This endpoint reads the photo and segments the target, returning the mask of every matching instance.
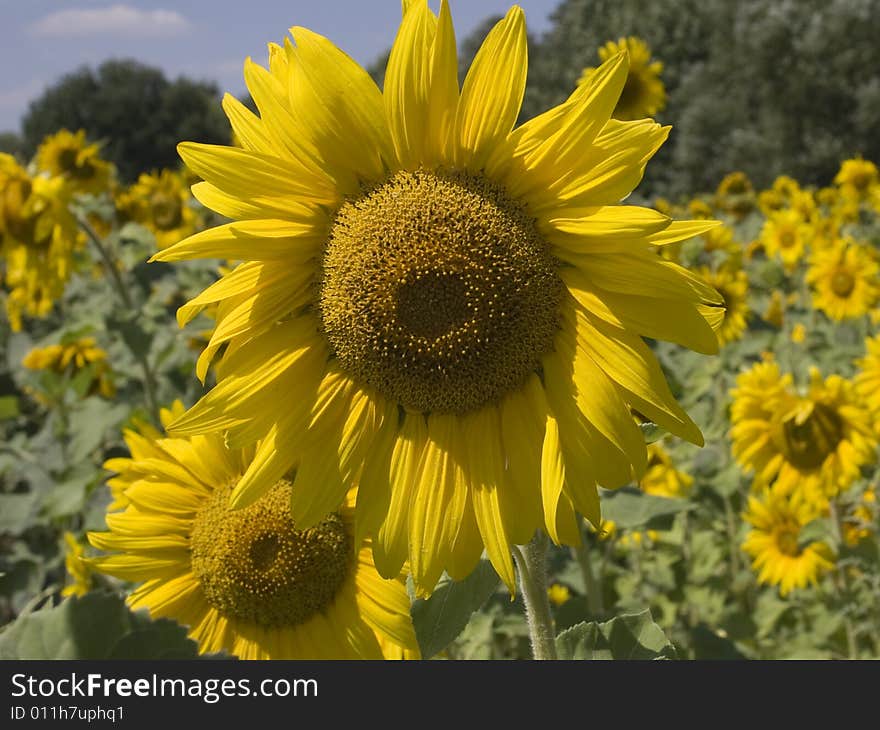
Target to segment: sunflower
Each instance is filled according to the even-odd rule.
[[[805,395],[796,392],[791,374],[782,375],[776,362],[771,359],[757,364],[737,377],[737,387],[732,391],[731,430],[733,456],[743,468],[755,471],[761,483],[769,484],[776,480],[775,487],[787,492],[800,491],[814,495],[818,499],[833,496],[847,487],[859,476],[861,466],[874,460],[877,438],[872,432],[870,415],[856,393],[853,384],[837,375],[832,375],[823,380],[815,368],[811,368],[809,386]]]
[[[553,583],[547,590],[549,600],[554,605],[558,607],[567,602],[571,597],[570,589],[566,586],[558,583]]]
[[[155,260],[218,258],[244,262],[178,311],[181,324],[217,301],[217,327],[196,368],[202,378],[219,347],[229,344],[217,368],[218,384],[171,428],[179,434],[225,432],[232,445],[266,438],[231,496],[234,506],[246,507],[297,464],[292,508],[296,523],[316,524],[342,500],[350,483],[359,483],[358,518],[377,539],[374,548],[380,573],[395,576],[408,556],[417,588],[429,593],[444,569],[457,579],[472,571],[484,549],[512,591],[515,578],[509,546],[527,542],[542,525],[556,542],[576,544],[580,539],[576,510],[599,525],[598,485],[619,487],[644,473],[647,450],[629,407],[694,443],[703,443],[699,429],[678,406],[643,335],[714,353],[718,342],[698,307],[722,304],[719,295],[692,273],[657,256],[658,247],[709,231],[715,221],[675,222],[651,209],[615,204],[630,193],[669,131],[649,120],[621,122],[609,118],[627,77],[626,53],[609,60],[563,104],[514,130],[526,79],[526,32],[522,10],[514,8],[491,30],[459,91],[455,39],[447,2],[436,19],[423,0],[409,1],[387,68],[384,95],[362,69],[327,40],[301,27],[292,30],[296,45],[270,46],[270,71],[246,61],[245,78],[262,116],[257,118],[229,95],[223,104],[244,148],[182,143],[180,155],[205,180],[192,189],[201,203],[239,221],[200,233],[154,256]]]
[[[880,433],[880,335],[865,340],[866,350],[866,355],[856,363],[859,370],[854,381],[856,390],[860,399],[872,413],[874,417],[876,430]]]
[[[139,456],[115,461],[130,484],[123,494],[128,503],[123,511],[107,513],[108,531],[88,533],[91,545],[111,554],[90,559],[95,569],[120,579],[140,583],[127,600],[132,609],[147,608],[153,617],[169,617],[186,626],[202,654],[224,651],[244,659],[332,659],[383,658],[382,643],[397,647],[390,655],[417,655],[417,645],[409,613],[410,603],[403,580],[383,580],[375,570],[368,541],[355,534],[353,500],[348,496],[342,506],[308,529],[300,529],[290,517],[291,482],[283,478],[245,509],[230,510],[229,497],[253,457],[254,449],[231,450],[218,435],[191,438],[161,438],[151,441]]]
[[[841,526],[843,541],[852,548],[871,536],[876,531],[877,509],[878,508],[876,491],[874,487],[869,487],[862,494],[859,501],[852,505],[849,513],[843,518]]]
[[[866,247],[844,238],[835,246],[814,253],[810,258],[810,265],[805,277],[813,290],[813,307],[822,311],[830,318],[837,321],[861,317],[868,313],[880,297],[880,268]]]
[[[838,186],[842,197],[846,198],[852,201],[861,202],[869,199],[872,193],[880,183],[880,174],[877,167],[873,162],[858,158],[845,160],[834,179],[834,183]]]
[[[768,257],[779,256],[788,271],[794,269],[804,254],[810,238],[811,228],[796,211],[785,209],[770,216],[764,224],[760,236],[760,240]]]
[[[617,42],[609,41],[598,50],[598,57],[603,64],[622,53],[629,54],[629,70],[621,93],[611,116],[622,121],[636,120],[655,115],[666,106],[666,90],[660,75],[664,69],[661,61],[651,60],[651,49],[645,41],[637,37],[631,36],[627,38],[620,38]],[[587,84],[596,68],[585,68],[578,84]]]
[[[648,466],[646,472],[639,485],[644,492],[657,496],[671,498],[682,498],[688,496],[693,484],[693,478],[675,468],[669,454],[657,443],[648,445]]]
[[[163,249],[194,233],[198,223],[198,217],[191,205],[192,198],[179,173],[166,169],[158,173],[142,174],[134,185],[128,191],[117,196],[117,207],[123,216],[142,224],[155,234],[157,249]]]
[[[742,218],[755,208],[756,202],[754,187],[746,174],[740,171],[736,171],[728,174],[723,178],[716,191],[715,204],[718,208],[737,218]]]
[[[103,465],[104,469],[116,474],[106,481],[113,498],[107,509],[111,512],[124,509],[131,503],[125,493],[134,483],[150,478],[152,472],[148,469],[144,471],[144,465],[150,465],[152,460],[165,458],[165,452],[156,444],[164,436],[155,426],[146,419],[133,417],[128,428],[123,429],[123,438],[131,456],[107,459]],[[160,409],[159,417],[162,426],[166,428],[176,418],[181,416],[186,410],[180,399],[174,401],[170,407]]]
[[[75,596],[81,596],[87,593],[92,587],[92,570],[85,559],[85,551],[83,546],[71,532],[64,532],[63,537],[65,544],[65,569],[67,574],[73,580],[61,590],[62,597]]]
[[[35,348],[29,351],[22,361],[24,367],[31,370],[47,370],[57,374],[74,376],[86,369],[91,370],[92,380],[91,393],[98,393],[106,398],[112,398],[116,392],[107,358],[107,353],[97,345],[94,337],[68,338],[63,338],[61,343],[53,344],[40,348]]]
[[[6,301],[6,309],[13,331],[21,331],[23,314],[42,318],[50,313],[56,300],[61,296],[73,269],[73,253],[81,247],[84,239],[79,235],[75,220],[68,210],[69,190],[61,178],[32,177],[9,155],[0,153],[0,250],[6,262],[5,284],[9,291]]]
[[[56,134],[46,137],[38,149],[36,160],[39,169],[64,179],[73,191],[78,192],[97,194],[108,189],[111,175],[111,165],[100,158],[100,145],[87,143],[85,130],[80,130],[74,134],[65,128]]]
[[[832,550],[826,543],[819,541],[805,541],[802,537],[802,530],[805,525],[824,514],[824,505],[806,499],[802,492],[789,493],[777,486],[764,488],[759,495],[749,495],[747,512],[742,516],[752,527],[742,545],[743,550],[753,558],[752,569],[758,571],[758,583],[779,586],[780,593],[784,598],[792,589],[805,587],[809,584],[816,585],[821,574],[833,568],[835,559]]]
[[[746,330],[749,311],[747,300],[748,292],[748,276],[742,269],[732,266],[723,265],[714,271],[707,267],[700,268],[698,272],[702,278],[719,292],[723,300],[723,315],[715,329],[718,340],[721,346],[740,339]]]

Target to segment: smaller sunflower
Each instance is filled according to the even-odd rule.
[[[796,323],[792,329],[790,336],[791,341],[796,344],[801,344],[805,342],[807,333],[805,325],[802,323]]]
[[[229,496],[253,459],[254,449],[229,450],[220,435],[159,439],[147,443],[141,455],[117,462],[129,484],[123,494],[128,503],[123,511],[106,514],[109,531],[88,533],[91,545],[110,554],[89,561],[96,569],[120,579],[141,583],[127,599],[133,609],[147,608],[153,616],[171,618],[186,626],[202,653],[227,652],[244,659],[348,659],[417,656],[417,645],[410,617],[410,601],[401,579],[383,580],[374,567],[371,544],[355,533],[353,491],[339,508],[308,529],[297,529],[290,512],[291,481],[284,478],[246,508],[229,509]]]
[[[155,234],[157,249],[162,250],[195,233],[198,225],[198,217],[191,204],[192,197],[180,174],[167,169],[157,173],[143,174],[127,193],[117,197],[117,206],[124,215],[148,228]]]
[[[868,313],[880,297],[880,268],[866,248],[845,238],[837,245],[828,249],[815,252],[810,258],[810,264],[805,280],[811,285],[813,292],[813,306],[824,313],[830,318],[837,321],[861,317]]]
[[[568,601],[571,596],[570,589],[566,586],[558,583],[554,583],[547,589],[548,597],[551,603],[557,607],[562,605]]]
[[[648,445],[648,465],[644,477],[640,480],[639,485],[644,492],[657,496],[671,498],[684,498],[689,495],[693,485],[693,478],[689,475],[676,469],[668,453],[657,443]]]
[[[51,312],[55,301],[60,298],[73,269],[75,251],[83,245],[85,239],[79,234],[75,220],[68,210],[69,190],[62,178],[31,177],[10,155],[0,153],[0,251],[6,262],[6,286],[9,291],[6,301],[7,314],[13,331],[21,331],[23,316],[44,317]]]
[[[763,485],[776,481],[776,487],[786,492],[803,491],[816,495],[816,499],[833,496],[846,488],[859,476],[862,466],[874,461],[877,438],[872,431],[871,417],[851,383],[835,374],[823,379],[815,368],[811,369],[809,386],[803,396],[795,389],[792,374],[781,374],[777,363],[771,357],[738,376],[731,409],[731,432],[733,456],[743,468],[754,471]]]
[[[758,495],[749,495],[748,508],[743,517],[752,527],[741,546],[752,558],[752,569],[758,572],[758,583],[779,586],[780,594],[784,597],[793,589],[805,587],[809,584],[816,585],[820,576],[833,568],[835,559],[832,550],[826,543],[819,541],[807,541],[802,538],[802,530],[805,525],[823,514],[823,505],[805,499],[802,492],[789,493],[777,486],[766,488]]]
[[[772,215],[765,222],[760,235],[760,240],[768,257],[779,256],[787,270],[793,270],[804,255],[808,243],[811,235],[811,228],[796,211],[786,209]]]
[[[723,178],[716,191],[715,200],[716,207],[737,218],[742,218],[755,209],[756,201],[754,187],[746,174],[740,171],[736,171],[728,174]]]
[[[627,38],[621,37],[617,42],[609,41],[597,51],[602,64],[625,50],[629,57],[629,71],[622,91],[612,114],[612,118],[624,121],[630,121],[654,116],[666,106],[666,93],[665,86],[660,76],[663,70],[663,62],[651,59],[651,49],[644,40],[631,36]],[[587,83],[597,69],[591,67],[584,69],[579,82],[579,87]]]
[[[22,364],[26,369],[51,371],[57,374],[74,376],[87,369],[91,370],[92,382],[89,392],[91,394],[97,393],[106,398],[112,398],[116,392],[111,370],[107,361],[107,353],[99,347],[93,337],[82,337],[74,339],[70,338],[63,339],[61,343],[52,344],[45,347],[32,349],[22,360]]]
[[[85,560],[85,552],[84,547],[71,532],[65,532],[63,536],[65,544],[65,567],[67,575],[73,579],[61,591],[62,597],[75,596],[82,596],[92,589],[92,570]]]
[[[853,201],[861,202],[869,199],[873,191],[880,182],[880,174],[877,167],[873,162],[858,158],[844,160],[833,182],[838,186],[843,197]]]
[[[870,537],[876,530],[877,508],[878,510],[876,491],[872,486],[864,491],[859,500],[851,507],[851,511],[842,519],[842,534],[844,542],[850,547],[854,547],[864,540]]]
[[[40,170],[47,172],[51,175],[63,178],[74,192],[97,194],[108,189],[111,175],[111,164],[100,158],[100,144],[89,144],[84,129],[72,134],[68,129],[63,129],[56,134],[46,137],[37,152],[37,164]]]
[[[748,292],[748,277],[745,271],[736,267],[724,265],[714,271],[707,267],[702,267],[698,272],[703,279],[721,294],[723,301],[723,308],[715,308],[724,312],[718,323],[712,323],[720,346],[740,339],[746,330],[749,311],[747,300]]]

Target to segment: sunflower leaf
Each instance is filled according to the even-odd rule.
[[[627,487],[613,491],[602,490],[601,495],[602,513],[603,519],[614,522],[617,529],[630,529],[644,526],[659,528],[666,524],[675,514],[693,509],[694,505],[685,500],[664,498],[647,494],[636,488]]]
[[[674,647],[669,641],[662,630],[653,620],[649,609],[639,613],[618,616],[604,623],[591,622],[578,624],[561,633],[556,639],[557,652],[560,659],[575,660],[606,660],[610,659],[641,660],[672,659],[676,656]]]
[[[165,619],[153,622],[144,613],[132,613],[118,595],[102,592],[93,592],[80,597],[67,599],[57,606],[21,616],[0,635],[0,659],[100,659],[115,658],[138,659],[173,658],[196,658],[197,644],[187,638],[185,629]]]
[[[413,602],[411,612],[416,635],[423,658],[430,658],[446,648],[466,627],[473,613],[481,608],[495,591],[499,583],[499,577],[487,560],[481,560],[475,570],[463,581],[455,582],[445,576],[428,599],[418,599]]]

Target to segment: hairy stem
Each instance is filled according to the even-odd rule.
[[[514,546],[513,553],[518,569],[520,586],[522,592],[534,660],[550,660],[557,659],[555,640],[555,633],[547,590],[546,555],[548,544],[547,536],[539,531],[528,545],[522,547]]]

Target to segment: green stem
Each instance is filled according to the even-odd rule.
[[[513,546],[513,555],[517,565],[534,660],[557,660],[555,641],[555,633],[547,590],[546,555],[548,544],[546,535],[539,531],[528,545],[521,549],[517,546]]]
[[[581,545],[571,550],[580,567],[588,608],[592,616],[600,616],[604,614],[603,597],[601,587],[595,573],[590,548],[586,535],[582,535]]]
[[[124,306],[130,313],[136,313],[134,303],[122,278],[112,256],[92,227],[84,217],[77,215],[78,223],[87,236],[93,243],[110,275],[113,286]],[[156,395],[156,379],[146,355],[133,353],[142,370],[145,399],[147,403],[147,407],[155,424],[160,424],[158,401]]]
[[[741,567],[739,551],[740,547],[737,538],[737,526],[735,514],[729,497],[725,495],[724,502],[727,534],[729,543],[731,578],[735,580],[739,573]]]

